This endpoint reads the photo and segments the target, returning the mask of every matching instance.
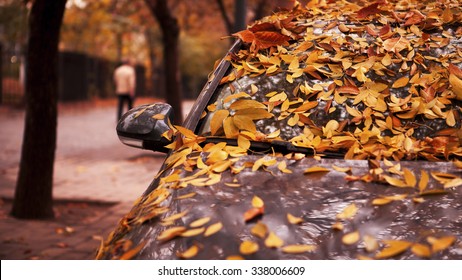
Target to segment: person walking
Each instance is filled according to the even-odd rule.
[[[116,93],[118,97],[118,102],[117,121],[122,117],[123,109],[126,102],[129,110],[133,108],[133,104],[135,96],[135,91],[136,79],[135,70],[128,60],[124,60],[119,67],[116,68],[114,72],[114,80],[116,87]]]

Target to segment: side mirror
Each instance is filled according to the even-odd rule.
[[[122,116],[117,125],[116,130],[120,141],[128,146],[162,152],[168,152],[168,149],[164,147],[172,142],[162,136],[164,132],[168,131],[170,129],[169,122],[173,120],[173,109],[169,104],[161,103],[156,103],[149,105],[143,105],[130,110]]]

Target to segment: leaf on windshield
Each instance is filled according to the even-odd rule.
[[[212,135],[216,135],[216,134],[220,128],[221,129],[223,126],[223,122],[229,115],[229,111],[227,110],[217,110],[214,114],[212,118],[210,123],[211,133]]]

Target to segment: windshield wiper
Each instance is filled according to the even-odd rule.
[[[318,154],[325,158],[343,158],[344,154],[337,152],[329,151],[325,151],[321,153],[316,153],[313,148],[301,147],[296,146],[289,142],[285,141],[277,140],[272,140],[274,141],[266,142],[250,141],[250,150],[254,152],[277,152],[285,154],[290,153],[302,153],[308,155],[314,155]],[[237,139],[233,139],[216,137],[206,137],[204,144],[211,143],[217,144],[218,143],[224,142],[228,145],[234,146],[238,146]]]

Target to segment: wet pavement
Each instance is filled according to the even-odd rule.
[[[115,100],[103,102],[92,102],[60,105],[58,123],[58,136],[55,165],[53,196],[57,203],[58,217],[52,221],[37,221],[19,220],[8,216],[9,208],[13,197],[19,162],[24,123],[24,111],[0,106],[0,198],[0,259],[93,259],[102,238],[106,238],[118,221],[131,207],[133,203],[143,192],[157,173],[164,158],[164,154],[135,149],[125,146],[119,142],[115,130],[116,123]],[[187,113],[194,102],[188,101],[183,103],[183,111]],[[154,99],[139,99],[135,105],[153,103]],[[79,217],[76,219],[66,219],[66,217]]]

